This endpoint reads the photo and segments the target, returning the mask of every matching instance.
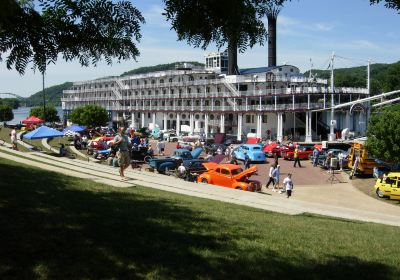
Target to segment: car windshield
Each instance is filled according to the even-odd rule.
[[[244,171],[240,168],[236,169],[231,170],[231,174],[234,175],[236,175]]]

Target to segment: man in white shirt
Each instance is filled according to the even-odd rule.
[[[338,155],[338,159],[340,168],[340,171],[343,171],[343,165],[345,156],[344,155],[341,151]]]
[[[289,173],[285,179],[283,180],[283,184],[286,191],[287,197],[288,199],[291,195],[293,187],[293,183],[291,178],[291,174]]]

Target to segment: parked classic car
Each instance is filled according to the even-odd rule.
[[[313,150],[313,148],[311,147],[298,147],[298,155],[299,159],[308,159],[311,154],[312,156]],[[287,160],[293,160],[294,158],[294,150],[289,150],[281,153],[282,157]]]
[[[231,164],[227,164],[203,163],[209,171],[199,175],[197,181],[203,183],[211,184],[236,189],[248,191],[261,191],[261,183],[258,181],[248,179],[253,174],[257,172],[257,167],[255,166],[243,171],[243,170],[240,166]]]
[[[262,150],[262,146],[258,144],[244,144],[236,148],[233,152],[233,156],[234,156],[239,160],[244,160],[245,158],[245,154],[246,152],[252,162],[265,162],[266,158],[265,154]]]
[[[334,158],[338,158],[338,154],[341,152],[343,153],[345,158],[344,159],[343,167],[347,167],[347,161],[348,163],[347,157],[348,155],[346,151],[339,149],[329,149],[327,150],[323,150],[318,157],[318,165],[324,166],[325,164],[327,154],[330,152],[332,153],[332,157]],[[312,162],[314,158],[312,152],[309,158]],[[337,160],[337,166],[334,168],[339,168],[339,163]]]
[[[291,147],[284,145],[276,143],[270,143],[272,144],[264,145],[263,150],[263,152],[269,157],[273,157],[275,153],[276,155],[277,153],[278,157],[281,157],[281,153],[289,151],[294,150],[294,148],[293,146]]]
[[[196,159],[199,157],[203,150],[204,149],[200,147],[198,148],[197,148],[191,152],[185,149],[176,149],[171,157],[157,158],[150,158],[148,161],[149,166],[153,168],[159,172],[160,173],[164,173],[167,169],[171,170],[175,169],[179,166],[182,161]]]
[[[384,197],[388,197],[391,199],[396,200],[400,200],[400,172],[390,172],[387,176],[386,178],[378,179],[377,180],[375,186],[376,193],[378,197],[382,198]]]

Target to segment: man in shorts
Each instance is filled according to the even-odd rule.
[[[125,133],[125,129],[126,128],[123,127],[119,128],[119,133],[114,139],[114,145],[117,145],[119,149],[117,154],[118,158],[119,170],[120,175],[122,178],[122,180],[126,180],[129,179],[125,177],[124,174],[125,169],[129,166],[130,162],[129,147],[129,140],[126,134]]]

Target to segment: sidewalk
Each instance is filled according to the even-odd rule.
[[[126,174],[131,180],[122,183],[118,174],[118,169],[90,162],[55,157],[41,153],[24,153],[0,147],[0,157],[5,158],[40,168],[94,181],[118,187],[127,187],[138,185],[181,194],[227,202],[277,212],[294,215],[304,213],[310,213],[361,221],[372,222],[390,225],[400,226],[400,207],[382,202],[367,196],[356,189],[350,183],[343,183],[339,184],[301,187],[295,189],[292,197],[288,199],[283,195],[268,190],[261,193],[253,193],[209,185],[186,182],[176,178],[154,173],[129,170]],[[4,154],[4,150],[13,155]]]

